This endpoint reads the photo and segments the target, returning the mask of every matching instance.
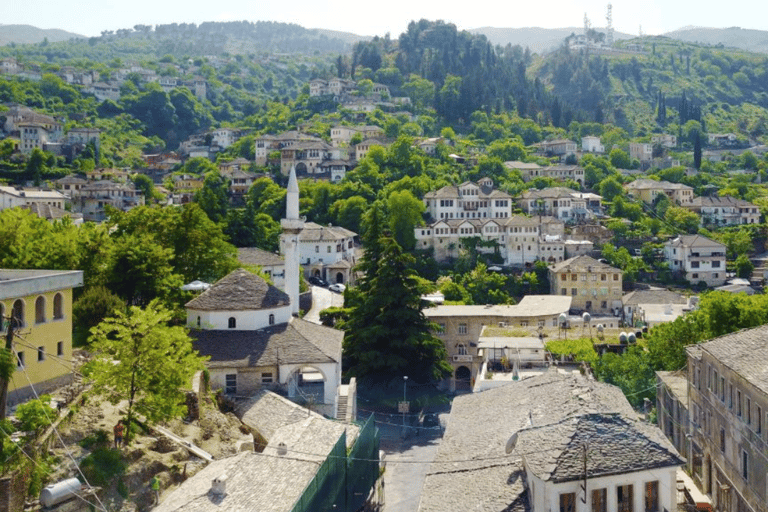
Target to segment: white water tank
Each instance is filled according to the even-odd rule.
[[[47,486],[41,491],[40,498],[40,503],[45,507],[50,507],[67,500],[75,496],[75,494],[81,490],[81,482],[75,477]]]

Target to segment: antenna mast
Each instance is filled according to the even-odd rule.
[[[584,18],[584,34],[587,35],[591,27],[590,21],[588,17],[586,12],[585,11]]]
[[[612,4],[608,4],[607,8],[606,23],[607,23],[606,28],[606,44],[610,47],[612,47],[614,42],[614,32],[612,22]]]

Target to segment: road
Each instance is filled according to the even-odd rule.
[[[311,285],[312,292],[313,304],[311,310],[305,314],[304,319],[310,322],[319,324],[320,322],[319,315],[321,311],[330,307],[342,307],[344,304],[343,294],[333,293],[326,288]]]

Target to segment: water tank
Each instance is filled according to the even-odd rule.
[[[604,331],[604,327],[603,324],[598,324],[597,327],[596,326],[598,332],[602,333]]]
[[[81,490],[81,484],[77,478],[72,478],[47,486],[41,491],[40,502],[44,507],[50,507],[67,500],[75,496],[75,494]]]
[[[619,340],[621,344],[626,344],[627,342],[627,333],[625,332],[621,332],[619,336]]]
[[[588,312],[584,312],[582,316],[583,320],[584,323],[588,324],[591,320],[591,316]]]
[[[627,342],[631,344],[634,344],[636,341],[636,337],[635,333],[629,333],[627,336]]]

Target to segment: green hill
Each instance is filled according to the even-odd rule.
[[[72,38],[86,38],[84,36],[58,29],[42,29],[28,25],[0,25],[0,45],[6,45],[11,43],[22,44],[40,43],[45,41],[46,39],[50,42],[55,42],[66,41]]]

